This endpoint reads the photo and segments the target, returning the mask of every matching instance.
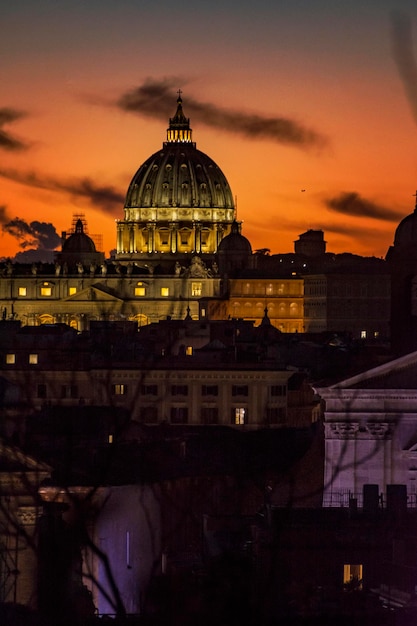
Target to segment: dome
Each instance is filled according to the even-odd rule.
[[[167,133],[167,141],[163,143],[162,149],[156,152],[145,161],[134,175],[127,192],[125,208],[176,207],[180,208],[189,207],[233,209],[234,205],[232,193],[226,178],[219,166],[207,155],[196,148],[196,144],[192,140],[192,131],[182,109],[182,100],[178,97],[176,115],[170,119],[170,123]]]
[[[417,207],[413,213],[407,216],[401,221],[396,230],[394,240],[394,246],[400,246],[417,245]]]
[[[168,271],[171,263],[182,257],[181,265],[190,254],[215,255],[221,240],[230,233],[235,214],[233,195],[225,175],[213,159],[198,149],[193,141],[189,120],[183,113],[182,99],[178,96],[175,116],[170,118],[165,141],[160,149],[149,157],[135,173],[128,188],[124,209],[124,219],[117,221],[117,236],[116,259],[121,262],[149,262],[154,268],[158,265]]]
[[[84,233],[84,227],[81,219],[77,220],[75,228],[75,232],[67,238],[64,242],[62,246],[62,253],[76,253],[80,254],[91,253],[96,253],[96,249],[95,245],[93,241],[89,236]]]
[[[232,225],[232,229],[230,233],[222,239],[218,247],[218,252],[225,253],[241,253],[251,255],[252,251],[251,245],[248,239],[242,235],[239,231],[239,224],[235,221]]]

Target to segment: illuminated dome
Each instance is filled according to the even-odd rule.
[[[197,149],[192,137],[189,119],[185,117],[182,106],[182,99],[178,96],[175,116],[169,120],[166,139],[161,148],[146,160],[137,171],[128,188],[124,210],[124,219],[117,222],[117,251],[116,258],[120,261],[150,260],[156,262],[174,256],[192,254],[215,254],[222,238],[230,233],[235,214],[233,196],[227,180],[221,169],[209,156]]]
[[[192,131],[189,126],[189,119],[185,118],[182,108],[182,100],[178,97],[176,116],[170,119],[170,125],[167,131],[167,141],[163,143],[162,149],[156,152],[145,161],[133,177],[127,193],[125,209],[148,207],[186,207],[225,208],[233,211],[234,206],[232,193],[226,178],[219,166],[208,156],[196,148],[196,144],[192,140]],[[175,217],[177,213],[173,211],[171,216]]]

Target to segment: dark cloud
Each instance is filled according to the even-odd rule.
[[[356,192],[342,192],[336,197],[325,199],[325,203],[328,208],[334,211],[348,216],[365,217],[388,221],[397,221],[401,217],[396,211],[373,202],[362,197]]]
[[[35,220],[29,223],[22,218],[16,217],[2,224],[2,231],[9,234],[17,240],[21,249],[25,250],[29,249],[34,250],[51,251],[57,248],[60,244],[61,240],[53,224]]]
[[[28,148],[28,144],[18,139],[8,132],[3,129],[4,125],[11,123],[25,116],[24,112],[11,108],[0,108],[0,149],[8,151],[16,151],[23,150]]]
[[[214,104],[200,102],[187,95],[184,105],[186,115],[195,116],[199,121],[209,126],[217,128],[253,139],[269,140],[282,144],[291,145],[303,148],[323,148],[328,142],[324,135],[306,127],[294,120],[280,116],[271,117],[258,114],[252,114],[237,110],[221,108]],[[160,81],[149,79],[140,86],[122,95],[117,102],[117,106],[123,110],[157,118],[172,116],[173,112],[172,104],[177,97],[174,86],[179,84],[178,79],[169,78]]]
[[[101,185],[96,183],[91,179],[87,177],[78,179],[61,179],[44,176],[32,171],[20,171],[9,168],[0,168],[0,177],[6,178],[27,186],[57,192],[65,193],[75,198],[85,199],[96,208],[112,214],[120,214],[121,205],[124,201],[124,195],[110,185]]]
[[[391,38],[393,58],[396,64],[415,122],[417,123],[417,66],[413,50],[412,31],[410,18],[406,14],[399,12],[393,12],[391,15]]]

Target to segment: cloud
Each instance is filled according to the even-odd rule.
[[[16,151],[28,149],[28,145],[15,137],[8,132],[3,130],[3,126],[9,123],[11,123],[25,116],[25,113],[16,109],[8,108],[0,108],[0,149],[8,151]]]
[[[362,197],[356,192],[342,192],[336,197],[325,199],[325,203],[328,208],[335,212],[350,216],[371,218],[388,221],[397,221],[401,217],[396,211],[373,202]]]
[[[295,120],[280,116],[266,116],[259,114],[252,114],[237,110],[223,108],[211,103],[204,103],[187,96],[186,101],[186,115],[197,116],[199,121],[211,127],[220,129],[252,139],[273,141],[281,144],[290,145],[305,149],[310,148],[321,148],[327,145],[328,141],[324,135],[304,126]],[[146,80],[142,85],[123,94],[115,104],[122,110],[156,118],[167,117],[173,113],[172,104],[177,97],[173,86],[179,83],[178,79],[170,78],[158,81],[153,79]]]
[[[0,168],[0,177],[8,179],[33,188],[37,188],[57,192],[63,192],[75,198],[85,199],[96,208],[111,214],[120,214],[121,206],[124,201],[124,195],[110,185],[100,185],[96,183],[90,178],[86,177],[77,179],[62,179],[44,176],[32,171],[19,171],[15,169],[7,168]]]
[[[2,224],[2,231],[9,234],[17,240],[20,248],[24,250],[31,249],[46,251],[51,251],[57,248],[60,244],[61,240],[53,224],[35,220],[29,223],[22,218],[16,217]]]
[[[393,58],[397,67],[405,92],[409,104],[415,121],[417,124],[417,66],[413,50],[412,32],[411,23],[409,16],[400,12],[393,12],[391,15],[391,41]]]

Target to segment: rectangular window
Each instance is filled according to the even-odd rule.
[[[161,287],[160,293],[162,297],[169,297],[169,287]]]
[[[202,294],[202,283],[200,282],[192,282],[191,291],[191,295],[194,297],[200,297]]]
[[[274,385],[270,386],[270,395],[274,397],[279,397],[286,396],[286,386],[282,385]]]
[[[150,406],[145,406],[140,408],[140,421],[143,423],[157,423],[158,421],[158,410],[156,406],[152,405]]]
[[[276,424],[283,423],[285,420],[286,412],[285,407],[270,407],[266,409],[266,419],[268,424]]]
[[[247,423],[247,408],[243,407],[233,407],[232,409],[231,422],[232,424],[237,425],[243,425]]]
[[[202,385],[202,396],[218,396],[218,386],[216,385]]]
[[[248,385],[232,385],[232,396],[236,397],[237,396],[242,396],[247,397],[248,395]]]
[[[207,425],[214,424],[218,424],[218,408],[216,407],[202,407],[201,412],[201,423]]]
[[[127,385],[123,384],[115,384],[113,385],[112,386],[112,395],[126,395],[127,393]]]
[[[363,564],[344,564],[343,580],[344,586],[346,590],[362,590],[363,568]]]
[[[47,397],[47,389],[46,384],[38,384],[37,387],[37,397],[42,399],[46,399]]]
[[[172,385],[171,388],[171,395],[174,396],[180,395],[184,396],[188,396],[188,386],[186,385]]]
[[[367,335],[367,331],[365,330],[361,330],[360,333],[360,338],[362,339],[366,339]]]
[[[188,408],[186,407],[171,407],[170,415],[172,424],[178,424],[187,423],[188,421]]]
[[[64,399],[73,399],[78,398],[78,386],[76,385],[62,385],[61,388],[61,398]]]
[[[46,297],[50,297],[52,294],[52,288],[48,286],[49,287],[41,287],[40,292],[41,296]]]
[[[158,392],[158,388],[157,385],[141,385],[141,395],[151,395],[156,396]]]
[[[69,287],[68,294],[69,292],[69,296],[71,296],[77,293],[77,287],[73,286],[71,287]]]
[[[25,297],[27,294],[27,288],[25,287],[19,287],[18,291],[18,295],[21,297]]]
[[[6,364],[15,364],[16,360],[16,355],[14,354],[8,353],[10,354],[6,354]]]
[[[29,354],[29,364],[38,364],[38,354]]]
[[[186,355],[188,356],[192,356],[193,354],[193,347],[191,346],[187,346],[186,349]]]
[[[134,294],[137,297],[144,297],[146,294],[146,290],[144,286],[143,286],[140,285],[135,287]]]

